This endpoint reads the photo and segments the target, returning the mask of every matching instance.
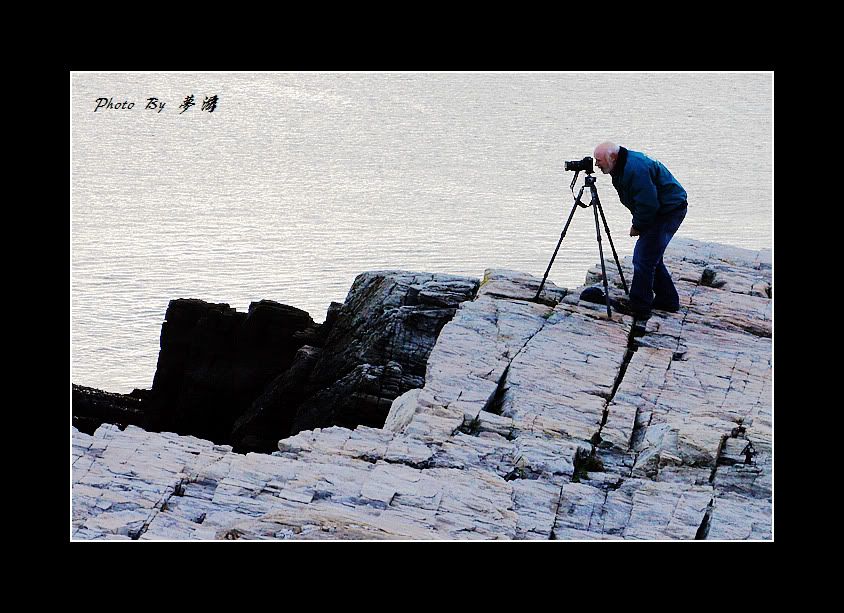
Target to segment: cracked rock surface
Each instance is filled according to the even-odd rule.
[[[73,429],[72,539],[755,539],[772,539],[771,254],[675,238],[664,257],[682,299],[679,313],[654,313],[642,337],[631,335],[631,318],[614,312],[610,321],[603,305],[578,301],[581,288],[570,291],[547,284],[539,303],[533,300],[541,280],[517,271],[488,270],[474,299],[458,303],[456,315],[442,328],[425,366],[424,385],[395,397],[383,428],[312,428],[280,441],[274,454],[242,453],[192,437],[104,425],[91,436]],[[613,296],[624,293],[611,259],[606,266]],[[600,265],[587,273],[586,284],[599,282]],[[625,279],[633,278],[629,260],[623,261]]]

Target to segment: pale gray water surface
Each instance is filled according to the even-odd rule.
[[[158,355],[160,328],[169,299],[184,297],[227,303],[244,312],[252,301],[269,299],[302,308],[321,322],[331,301],[342,302],[357,273],[387,268],[481,276],[487,267],[518,269],[542,277],[571,206],[570,173],[563,171],[564,161],[590,156],[595,145],[607,139],[662,160],[689,193],[689,212],[679,235],[755,249],[772,247],[773,74],[765,73],[76,73],[72,74],[71,381],[120,393],[151,385]],[[582,285],[587,268],[599,261],[592,210],[579,208],[549,277],[564,288]],[[629,212],[621,205],[608,177],[599,173],[597,186],[620,258],[633,253]],[[99,97],[135,103],[132,110],[93,110]],[[161,114],[143,109],[149,96],[167,103]],[[205,96],[220,99],[214,113],[200,110]],[[191,93],[197,105],[180,114],[179,104]]]

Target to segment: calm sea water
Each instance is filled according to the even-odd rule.
[[[356,275],[368,269],[399,269],[481,276],[487,267],[504,267],[543,276],[571,206],[570,174],[563,164],[590,154],[597,143],[608,139],[661,160],[689,192],[689,212],[679,235],[754,249],[772,247],[773,197],[773,75],[765,73],[73,73],[71,89],[72,149],[71,246],[71,381],[120,393],[151,386],[158,355],[160,329],[169,299],[196,297],[246,310],[250,302],[266,298],[304,309],[321,322],[331,301],[342,302]],[[599,261],[592,211],[579,208],[549,277],[557,286],[581,286],[588,268]],[[598,173],[598,189],[620,258],[633,253],[629,212],[621,205],[608,177]],[[95,109],[97,98],[110,98],[113,104],[134,103],[133,109]],[[166,104],[162,112],[144,109],[151,96]],[[218,98],[214,111],[201,110],[204,99]],[[192,94],[196,106],[178,108]]]

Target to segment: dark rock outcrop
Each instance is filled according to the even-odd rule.
[[[190,434],[220,442],[228,442],[234,424],[271,381],[290,366],[298,350],[308,342],[316,342],[319,327],[306,312],[289,306],[266,300],[251,304],[247,313],[240,313],[226,304],[212,304],[191,298],[170,301],[162,328],[159,360],[146,412],[147,417],[158,429]]]
[[[98,396],[74,390],[73,405],[74,423],[80,431],[91,432],[102,423],[132,424],[151,431],[170,431],[232,445],[237,451],[274,451],[279,440],[304,429],[337,425],[353,428],[358,425],[382,427],[394,399],[408,390],[423,387],[427,360],[442,327],[451,320],[460,304],[476,295],[480,280],[461,276],[381,270],[358,275],[344,304],[331,303],[324,324],[315,324],[307,312],[267,300],[251,304],[247,313],[239,313],[227,304],[214,304],[195,299],[171,300],[162,327],[158,365],[151,390],[137,390],[133,397],[103,392]]]
[[[251,405],[248,410],[235,421],[232,433],[232,442],[235,451],[253,451],[270,453],[277,450],[278,440],[287,436],[290,431],[297,407],[304,399],[307,381],[322,351],[322,349],[306,345],[299,350],[291,366],[272,381],[263,392]]]
[[[474,298],[479,286],[479,280],[455,275],[416,273],[401,271],[376,271],[361,274],[356,278],[327,338],[324,349],[309,378],[304,402],[298,407],[290,435],[306,429],[336,425],[354,428],[357,424],[381,428],[394,398],[409,390],[423,386],[428,356],[442,327],[452,319],[461,302]]]
[[[143,427],[145,423],[142,404],[142,390],[136,390],[131,394],[127,395],[108,392],[93,388],[72,384],[72,404],[73,410],[72,423],[79,431],[91,434],[103,423],[115,424],[123,428],[128,425],[137,425]]]

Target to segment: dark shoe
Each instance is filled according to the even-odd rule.
[[[673,313],[678,312],[680,308],[679,304],[675,306],[663,306],[656,303],[652,304],[652,310],[658,310],[660,311]]]

